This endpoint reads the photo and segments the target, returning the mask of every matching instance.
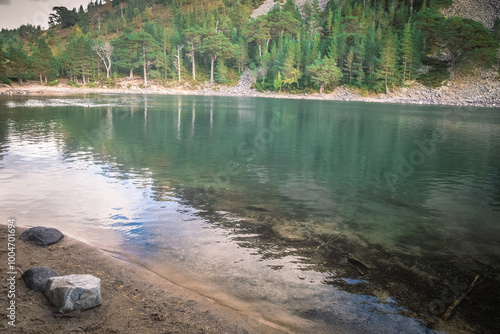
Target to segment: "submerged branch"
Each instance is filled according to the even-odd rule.
[[[472,290],[472,289],[483,281],[486,277],[486,276],[479,280],[480,279],[480,275],[478,274],[473,281],[467,290],[464,292],[457,298],[455,300],[447,309],[443,315],[442,318],[444,320],[448,320],[449,318],[452,314],[454,310],[462,301]]]
[[[339,238],[341,234],[336,234],[338,235],[335,235],[330,238],[315,249],[315,253],[317,251],[322,247],[327,245],[327,244],[336,240]]]

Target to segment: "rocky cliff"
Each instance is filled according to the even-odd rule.
[[[492,28],[496,17],[500,17],[500,0],[453,0],[453,4],[450,8],[443,10],[443,14],[449,17],[452,16],[456,16],[470,18],[483,23],[488,28]],[[277,1],[273,0],[266,0],[263,4],[252,13],[252,17],[256,18],[258,16],[263,15],[273,8]],[[319,4],[321,9],[325,8],[329,0],[319,0]],[[307,0],[296,0],[296,3],[301,9]],[[312,0],[308,1],[312,4]]]
[[[500,0],[453,0],[453,5],[449,8],[442,11],[445,16],[450,17],[455,16],[474,19],[475,20],[483,23],[487,28],[491,29],[496,17],[500,17]]]

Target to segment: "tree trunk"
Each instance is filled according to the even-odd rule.
[[[130,69],[129,78],[132,79],[133,79],[133,69],[132,68]]]
[[[410,60],[409,69],[408,76],[408,80],[411,80],[412,69],[413,63],[412,58],[414,57],[411,57]]]
[[[42,86],[43,84],[43,80],[41,72],[40,74],[40,80]]]
[[[177,49],[178,67],[177,65],[178,69],[178,78],[180,84],[181,82],[181,65],[180,50],[183,49],[178,47]]]
[[[450,64],[450,75],[449,80],[452,81],[454,80],[456,67],[456,59],[452,54]]]
[[[259,54],[261,61],[262,59],[262,48],[261,43],[258,44],[259,50]]]
[[[215,58],[212,58],[211,56],[211,70],[210,83],[213,84],[214,80],[214,66]]]
[[[320,88],[320,89],[319,93],[322,94],[324,90],[325,86],[323,83]]]
[[[167,61],[167,47],[165,41],[164,44],[163,48],[164,58],[164,62],[165,60],[164,67],[164,78],[167,79],[168,79],[168,73],[167,68],[168,70]]]
[[[143,67],[144,83],[144,87],[147,87],[147,71],[146,54],[146,49],[144,43],[143,46]]]
[[[22,84],[22,76],[18,76],[18,83],[21,84]]]
[[[385,81],[386,95],[389,95],[388,84],[388,75],[386,72]]]
[[[497,61],[495,67],[495,68],[498,73],[500,66],[500,49],[498,49],[497,56]]]
[[[195,63],[194,45],[194,41],[192,39],[191,44],[191,56],[192,68],[192,72],[193,80],[196,80],[195,70],[196,72]]]

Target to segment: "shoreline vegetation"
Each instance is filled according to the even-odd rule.
[[[241,1],[235,0],[200,1],[118,0],[97,0],[79,8],[53,7],[47,29],[29,24],[12,30],[0,30],[0,80],[4,94],[122,93],[244,96],[306,99],[487,107],[497,107],[500,103],[500,9],[483,0],[480,5],[471,6],[466,2],[447,0],[376,1],[354,0],[288,0],[284,1],[266,0]],[[41,87],[32,86],[36,80]],[[25,81],[31,82],[26,89]]]
[[[197,332],[210,333],[283,333],[290,329],[267,320],[258,312],[248,312],[225,306],[220,302],[171,282],[167,279],[139,265],[123,260],[121,256],[95,247],[67,236],[57,243],[47,247],[38,246],[33,243],[20,241],[19,236],[28,228],[16,226],[15,257],[15,264],[17,272],[15,300],[16,312],[15,327],[8,325],[6,320],[0,323],[0,331],[23,333],[68,333],[77,331],[99,333],[135,333],[143,331],[154,333],[193,333]],[[101,279],[103,305],[84,311],[76,311],[66,314],[54,314],[54,309],[41,293],[28,289],[21,277],[22,272],[36,266],[49,266],[61,275],[74,274],[90,274]],[[0,239],[6,246],[8,234],[7,225],[0,223]],[[0,267],[3,273],[8,272],[7,263],[7,252],[3,252]],[[3,285],[0,297],[1,302],[7,306],[7,285]]]
[[[117,81],[115,87],[109,88],[105,86],[97,87],[76,87],[68,85],[63,81],[56,86],[45,86],[33,80],[22,84],[0,85],[0,95],[36,95],[40,96],[86,94],[145,94],[168,95],[194,95],[273,98],[315,100],[408,104],[458,106],[467,107],[490,107],[495,108],[500,107],[500,81],[496,72],[485,70],[477,70],[475,75],[457,79],[453,82],[438,88],[432,88],[416,83],[408,87],[397,88],[390,95],[385,93],[364,95],[360,94],[358,89],[345,86],[340,86],[330,92],[308,94],[304,93],[294,94],[284,92],[280,93],[272,91],[261,92],[251,87],[253,83],[251,74],[247,70],[242,76],[238,84],[234,87],[223,85],[206,83],[196,87],[186,84],[168,88],[153,82],[145,89],[142,85],[142,78],[138,77],[132,79],[126,78]]]

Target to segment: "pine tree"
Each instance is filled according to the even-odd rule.
[[[261,64],[261,68],[262,84],[265,81],[269,66],[271,62],[271,57],[270,53],[266,50],[265,49]]]
[[[200,45],[201,39],[204,33],[204,32],[200,27],[196,26],[191,26],[184,30],[183,34],[188,41],[188,49],[187,49],[190,59],[192,66],[192,74],[193,80],[196,80],[196,70],[195,57],[195,53]]]
[[[208,53],[211,60],[211,68],[210,83],[214,83],[214,69],[215,61],[220,58],[225,59],[233,58],[236,54],[237,50],[236,51],[237,47],[231,43],[229,39],[221,33],[216,33],[206,37],[202,40],[202,44],[200,50],[204,51]]]
[[[277,89],[279,93],[280,91],[281,93],[281,89],[284,84],[284,82],[280,71],[278,71],[276,78],[274,80],[273,85],[276,91]]]
[[[249,22],[246,26],[244,32],[244,36],[247,37],[248,42],[254,42],[257,44],[259,51],[259,57],[262,61],[262,47],[265,42],[267,46],[271,37],[270,33],[270,29],[268,26],[268,22],[264,16],[260,16],[255,20]]]
[[[53,64],[52,59],[53,57],[52,52],[45,39],[41,38],[37,40],[37,44],[33,46],[32,51],[32,63],[33,69],[38,75],[39,73],[40,82],[43,86],[43,77],[45,78],[45,82],[47,82],[49,76],[53,70],[52,65]]]
[[[448,59],[450,71],[450,80],[453,80],[457,69],[461,67],[472,66],[472,65],[486,67],[492,65],[496,59],[498,44],[486,28],[481,23],[471,19],[456,17],[450,17],[443,22],[440,28],[440,34],[443,45],[448,54]]]
[[[221,60],[219,60],[217,66],[216,78],[215,78],[218,83],[227,84],[228,82],[227,78],[228,72],[228,70],[225,64],[223,59]]]
[[[389,84],[393,84],[397,79],[398,74],[397,71],[397,49],[396,36],[389,31],[385,40],[384,45],[381,51],[380,61],[377,72],[377,77],[382,80],[385,85],[385,90],[386,94],[389,94]]]
[[[8,41],[7,53],[8,69],[9,76],[14,76],[18,78],[18,81],[21,85],[24,77],[28,71],[30,66],[30,60],[26,51],[21,41],[16,39]]]
[[[343,75],[339,67],[336,66],[336,62],[335,57],[331,55],[332,56],[326,56],[321,59],[316,60],[313,64],[307,67],[306,69],[309,73],[313,82],[320,87],[320,95],[328,85],[337,85],[340,81]]]
[[[402,71],[403,77],[403,84],[406,80],[410,80],[414,77],[415,67],[419,64],[418,53],[416,49],[416,45],[413,34],[412,30],[412,26],[409,21],[405,26],[402,39],[401,48]]]
[[[74,81],[77,81],[80,76],[84,85],[88,82],[93,70],[93,58],[92,46],[93,42],[89,34],[84,35],[78,25],[74,25],[73,32],[69,37],[66,44],[66,69]]]
[[[354,59],[354,49],[355,48],[351,47],[347,56],[346,59],[345,63],[344,68],[348,75],[349,81],[349,85],[352,84],[353,71]]]
[[[357,80],[358,86],[362,86],[364,78],[365,78],[365,73],[364,66],[366,53],[365,46],[365,41],[361,40],[356,46],[354,50],[354,59],[353,68],[354,76],[355,76]]]
[[[2,38],[0,38],[0,79],[3,79],[7,74],[7,68],[6,64],[7,60],[6,54],[4,51],[4,43]]]
[[[139,49],[139,45],[137,44],[137,40],[134,35],[135,33],[130,29],[126,29],[118,38],[112,41],[113,46],[118,60],[116,63],[119,67],[124,68],[129,70],[129,77],[133,79],[133,71],[140,66]]]
[[[366,64],[370,81],[374,81],[373,80],[375,76],[375,72],[378,62],[379,51],[377,43],[376,43],[374,35],[375,35],[374,31],[370,32],[365,40],[365,50],[366,54],[365,59]]]
[[[147,70],[161,54],[159,46],[151,35],[143,30],[140,31],[140,32],[134,35],[134,39],[135,43],[139,46],[139,51],[141,59],[143,70],[143,83],[146,88],[147,86]]]
[[[283,80],[285,84],[289,85],[296,82],[297,88],[299,88],[298,80],[301,78],[302,74],[299,67],[298,67],[296,62],[297,58],[300,53],[300,45],[297,41],[287,40],[286,45],[286,54],[283,65]]]
[[[301,24],[300,20],[293,16],[293,14],[289,11],[281,11],[271,10],[266,17],[270,30],[269,32],[271,36],[274,40],[278,40],[281,36],[282,39],[285,35],[294,35],[298,33],[300,28]]]

